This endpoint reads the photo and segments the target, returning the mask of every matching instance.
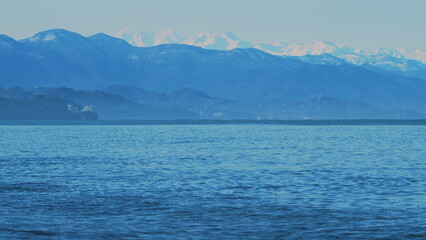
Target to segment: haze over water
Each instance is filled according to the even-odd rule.
[[[0,239],[264,239],[424,239],[426,228],[422,223],[426,222],[426,126],[359,125],[355,126],[320,125],[302,126],[255,124],[205,125],[155,125],[20,125],[0,126]]]

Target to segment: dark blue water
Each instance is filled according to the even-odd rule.
[[[0,239],[426,239],[426,126],[371,125],[351,126],[302,126],[257,124],[199,125],[6,125],[0,126]]]

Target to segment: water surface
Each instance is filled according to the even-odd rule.
[[[62,124],[30,125],[17,123],[18,125],[0,125],[0,239],[423,239],[426,234],[426,125],[328,125],[236,124],[148,124],[66,125]]]

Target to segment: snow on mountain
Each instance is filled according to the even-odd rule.
[[[329,54],[334,57],[340,58],[349,63],[359,65],[367,65],[379,68],[385,70],[408,72],[426,72],[426,51],[419,49],[402,48],[398,49],[394,49],[380,48],[367,50],[357,49],[342,45],[338,45],[327,41],[322,41],[310,43],[290,43],[286,42],[266,43],[252,43],[241,39],[232,33],[218,33],[207,31],[186,38],[170,30],[149,33],[142,31],[123,29],[114,36],[123,39],[135,46],[145,47],[173,43],[185,44],[209,49],[222,50],[229,50],[237,48],[255,48],[270,54],[282,56],[290,56],[301,57],[301,61],[314,62],[324,64],[342,64],[339,60],[325,56]],[[319,56],[324,55],[321,58],[305,57],[302,56]],[[419,62],[413,62],[414,59]]]
[[[188,38],[182,36],[171,30],[165,30],[157,32],[151,32],[139,31],[131,29],[122,29],[114,36],[125,40],[134,46],[145,47],[155,46],[163,44],[171,44],[176,43],[197,46],[209,49],[224,50],[229,50],[237,48],[253,48],[254,45],[246,41],[240,39],[232,33],[229,32],[225,33],[215,33],[208,31],[203,32],[192,36]]]
[[[389,61],[389,57],[396,59],[416,60],[423,63],[426,63],[426,51],[419,49],[400,48],[400,49],[379,48],[367,50],[356,49],[341,45],[337,45],[331,42],[323,41],[324,42],[304,43],[295,43],[291,44],[287,43],[273,44],[255,44],[255,48],[256,48],[275,55],[292,56],[320,55],[325,54],[329,54],[343,59],[352,64],[371,64],[375,65],[376,62],[386,59]],[[382,62],[381,64],[386,64]]]
[[[270,44],[255,44],[255,48],[262,50],[271,54],[285,56],[298,56],[303,61],[319,64],[341,64],[343,63],[334,58],[327,57],[327,54],[343,60],[349,63],[359,65],[367,65],[387,71],[410,73],[409,76],[417,76],[425,78],[424,73],[426,70],[426,52],[419,49],[414,49],[402,48],[397,50],[393,49],[380,48],[368,50],[355,49],[345,46],[339,45],[329,42],[302,43],[292,44],[281,42],[282,43]],[[317,57],[308,57],[310,56],[319,56]],[[420,73],[420,75],[415,74]]]
[[[254,44],[254,48],[258,49],[271,54],[276,55],[285,55],[284,51],[290,44],[286,42],[277,42],[275,43],[270,44],[266,43],[260,43]]]
[[[9,36],[2,34],[0,34],[0,52],[5,53],[10,51],[13,50],[18,43],[14,39],[9,37]]]
[[[356,63],[357,56],[362,56],[363,58],[367,56],[389,56],[399,58],[413,59],[421,62],[426,63],[426,51],[419,49],[402,48],[398,49],[392,49],[380,48],[368,50],[355,49],[344,45],[337,45],[328,41],[321,41],[310,43],[289,43],[285,42],[267,43],[252,43],[239,38],[231,32],[224,33],[207,31],[193,35],[187,38],[182,36],[171,30],[165,30],[158,32],[148,32],[129,29],[122,29],[115,36],[123,39],[135,46],[145,47],[173,43],[177,43],[197,46],[209,49],[224,50],[230,50],[236,48],[255,48],[274,55],[297,56],[313,55],[330,54],[336,57],[344,57]]]
[[[282,51],[282,55],[297,56],[314,55],[318,55],[326,53],[333,53],[337,46],[333,44],[324,42],[314,42],[316,43],[308,44],[290,44],[286,46],[286,48],[281,49]]]
[[[114,36],[125,40],[132,45],[140,47],[147,47],[165,44],[179,43],[185,40],[185,38],[171,30],[165,30],[157,32],[151,32],[139,31],[131,29],[122,29]]]
[[[426,63],[426,51],[425,51],[421,49],[413,49],[405,47],[399,49],[398,50],[402,56],[403,56],[410,59],[414,59],[420,62],[425,63]]]
[[[122,29],[117,34],[116,32],[115,37],[120,38],[126,41],[132,45],[135,46],[141,47],[145,47],[152,46],[154,42],[154,38],[152,33],[150,33],[143,31],[138,31],[131,29]]]
[[[381,48],[378,48],[370,50],[357,50],[357,51],[360,55],[373,56],[389,56],[396,57],[400,58],[402,56],[400,52],[397,50],[384,48],[380,47]]]
[[[28,54],[28,49],[20,42],[6,35],[2,34],[0,34],[0,55],[13,55],[18,56],[18,55],[27,57],[28,58],[35,57],[31,54]],[[5,70],[6,68],[5,66],[0,64],[2,66],[2,70]]]
[[[325,54],[317,55],[307,55],[299,57],[297,58],[302,61],[314,64],[331,65],[336,65],[334,66],[348,64],[346,61],[340,58],[338,58],[330,54],[326,53]]]
[[[208,31],[197,34],[190,37],[186,40],[180,43],[184,44],[202,47],[207,49],[224,50],[229,50],[237,48],[253,48],[253,44],[246,41],[240,39],[232,33],[229,32],[225,33],[215,33]]]
[[[21,42],[32,43],[54,42],[59,42],[59,41],[76,44],[76,43],[80,43],[86,41],[85,37],[82,36],[76,33],[63,29],[53,29],[41,32],[40,32],[31,37],[21,40],[20,39]]]
[[[158,32],[157,31],[154,35],[154,45],[168,44],[175,43],[179,43],[183,41],[184,41],[185,38],[171,30],[167,30],[169,29]]]
[[[0,45],[8,51],[0,52],[0,85],[7,87],[20,86],[27,88],[37,86],[63,86],[84,89],[98,89],[117,84],[132,85],[152,91],[167,92],[188,88],[199,90],[213,96],[242,102],[255,103],[277,100],[284,102],[291,101],[302,101],[320,95],[327,96],[344,101],[359,101],[376,107],[389,109],[393,108],[412,109],[425,113],[425,105],[426,93],[421,89],[426,89],[426,83],[423,79],[401,76],[400,72],[396,73],[384,71],[373,66],[356,66],[343,62],[332,54],[308,55],[301,57],[275,56],[256,49],[236,49],[228,51],[215,51],[187,45],[172,44],[146,48],[134,47],[121,40],[102,34],[86,37],[64,30],[51,30],[37,34],[29,40],[14,41],[13,39],[0,35]],[[395,63],[403,58],[385,56],[379,61]],[[322,46],[327,49],[331,44],[323,42]],[[278,48],[287,43],[271,45]],[[233,35],[225,35],[238,41]],[[411,63],[401,62],[402,65]]]

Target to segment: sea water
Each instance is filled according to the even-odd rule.
[[[0,125],[0,239],[426,239],[426,125],[335,125],[237,124],[166,124],[151,122],[147,124],[12,124]]]

